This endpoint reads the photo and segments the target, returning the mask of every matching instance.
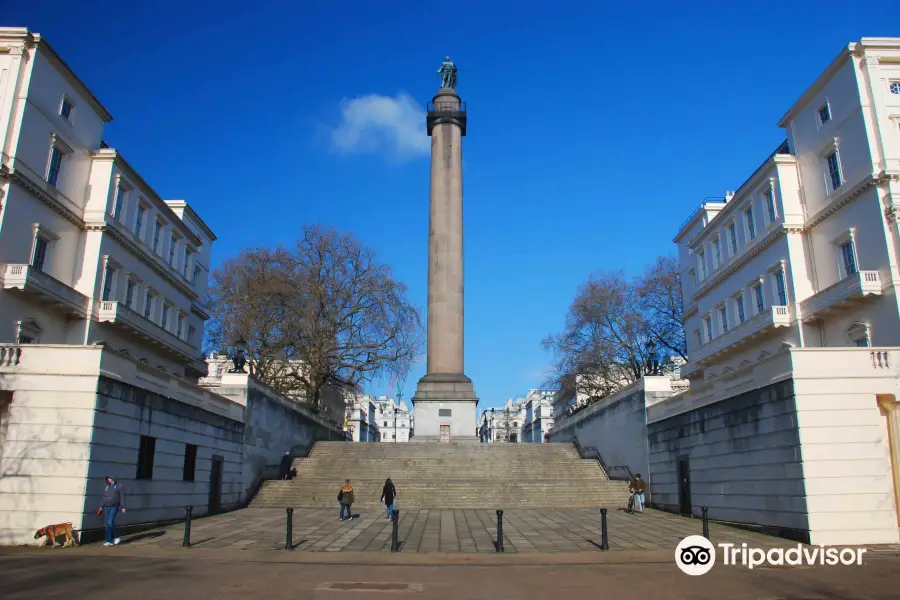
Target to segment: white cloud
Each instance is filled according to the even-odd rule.
[[[424,108],[418,105],[412,97],[405,93],[400,93],[395,97],[373,94],[343,101],[341,106],[342,120],[331,132],[332,145],[335,150],[345,153],[374,152],[389,152],[397,158],[407,158],[426,155],[430,152],[430,140],[426,133]]]

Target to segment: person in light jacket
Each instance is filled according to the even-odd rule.
[[[380,501],[384,502],[387,512],[386,519],[390,520],[393,512],[395,497],[396,499],[396,489],[390,478],[387,478],[384,485],[382,495]]]
[[[347,514],[347,520],[352,520],[353,516],[351,507],[353,503],[354,499],[353,487],[349,479],[347,479],[340,489],[338,498],[341,505],[340,516],[341,521],[345,521],[345,510]]]
[[[115,524],[116,517],[119,512],[125,513],[125,495],[123,487],[118,483],[113,476],[107,476],[106,481],[107,485],[103,495],[100,509],[98,510],[98,514],[103,514],[105,519],[105,539],[104,546],[118,545],[120,541]]]

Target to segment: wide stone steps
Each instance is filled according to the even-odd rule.
[[[627,482],[610,481],[597,461],[581,459],[571,444],[408,444],[319,442],[313,449],[309,458],[295,460],[296,477],[288,481],[269,481],[264,483],[252,506],[264,507],[338,507],[337,495],[342,482],[349,478],[354,484],[354,507],[368,511],[384,510],[379,501],[385,477],[391,477],[398,490],[398,503],[401,508],[485,509],[540,508],[591,508],[624,506],[628,500]]]

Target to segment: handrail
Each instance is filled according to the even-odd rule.
[[[606,464],[597,448],[593,446],[583,447],[577,439],[577,435],[573,435],[573,443],[575,447],[582,459],[596,459],[607,475],[610,480],[625,481],[631,482],[634,478],[632,473],[627,465],[614,465],[610,466]]]

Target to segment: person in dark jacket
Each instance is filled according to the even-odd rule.
[[[354,494],[352,485],[349,479],[347,479],[341,488],[338,497],[341,506],[340,515],[340,520],[345,521],[345,510],[347,514],[346,520],[352,520],[353,516],[351,507],[354,501]]]
[[[394,503],[396,496],[396,489],[390,478],[387,478],[384,485],[380,501],[385,502],[387,513],[386,519],[391,519],[393,513]]]
[[[291,473],[291,469],[292,461],[289,450],[288,452],[287,450],[281,460],[280,467],[280,476],[282,480],[288,480]]]
[[[111,476],[107,476],[106,481],[107,485],[102,498],[101,506],[97,513],[103,513],[105,520],[105,541],[104,546],[118,545],[120,541],[115,525],[116,516],[120,512],[125,513],[125,495],[123,487]]]

